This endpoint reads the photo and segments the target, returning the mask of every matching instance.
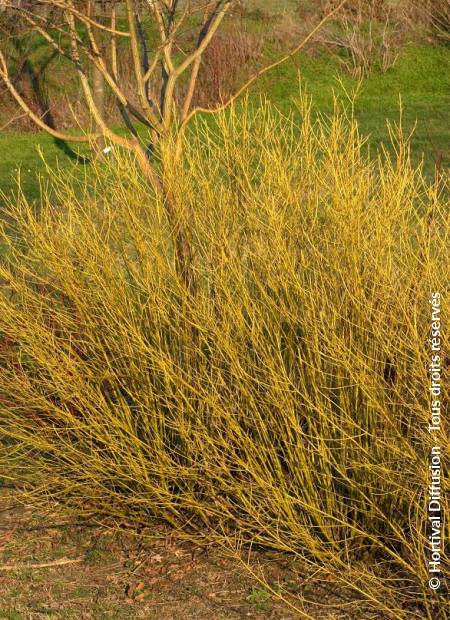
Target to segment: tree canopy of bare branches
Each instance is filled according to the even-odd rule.
[[[226,16],[238,0],[3,0],[6,11],[15,24],[14,38],[19,30],[22,35],[40,37],[52,51],[70,63],[77,75],[86,107],[92,120],[91,126],[81,134],[64,133],[48,120],[48,115],[34,111],[11,77],[7,52],[0,48],[0,79],[23,111],[41,129],[46,131],[57,139],[69,142],[94,142],[101,140],[126,148],[134,153],[145,176],[157,192],[164,194],[163,178],[152,157],[171,136],[177,145],[190,119],[199,112],[214,112],[228,106],[264,73],[287,60],[303,46],[323,24],[345,4],[345,0],[328,13],[306,38],[281,58],[257,71],[233,94],[212,111],[193,105],[203,55]],[[115,100],[127,131],[116,132],[108,123],[102,105],[104,88]],[[129,70],[135,90],[132,97],[123,86],[118,67],[124,44],[128,47],[131,58]],[[181,272],[187,283],[188,244],[180,228],[175,245]],[[169,196],[164,196],[169,219],[175,220]],[[189,49],[185,49],[186,32],[193,42]],[[178,150],[176,146],[170,156],[176,158]]]

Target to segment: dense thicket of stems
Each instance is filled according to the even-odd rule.
[[[43,195],[39,214],[20,195],[7,211],[9,233],[0,266],[0,332],[2,337],[0,384],[0,465],[15,470],[11,475],[25,484],[22,500],[91,516],[105,516],[136,523],[160,517],[190,539],[229,542],[236,538],[302,556],[342,582],[384,617],[406,620],[444,617],[444,590],[432,597],[427,584],[429,456],[432,442],[440,444],[443,470],[448,470],[449,443],[444,419],[434,438],[429,432],[430,294],[440,292],[442,317],[448,316],[450,217],[444,186],[428,183],[410,163],[408,147],[397,130],[391,127],[394,151],[370,160],[355,123],[341,113],[314,123],[304,103],[299,126],[267,107],[219,115],[216,125],[195,124],[186,135],[181,158],[164,167],[164,182],[184,226],[188,221],[197,287],[193,297],[180,280],[173,260],[172,231],[161,195],[149,187],[128,151],[119,152],[106,164],[94,163],[95,174],[78,183],[53,170],[52,192]],[[442,413],[449,408],[449,329],[442,329]],[[450,509],[444,480],[442,507],[447,515]],[[442,552],[442,570],[449,570],[448,556]]]

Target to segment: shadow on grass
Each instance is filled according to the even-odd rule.
[[[93,162],[90,158],[83,155],[77,152],[65,141],[59,138],[54,138],[53,141],[56,147],[64,153],[68,158],[77,163],[85,166],[90,164]]]

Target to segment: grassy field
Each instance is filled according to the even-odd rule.
[[[355,110],[363,135],[370,136],[370,143],[374,148],[389,142],[386,121],[397,122],[400,117],[400,100],[403,108],[403,125],[407,131],[415,129],[412,139],[412,149],[416,162],[423,157],[427,174],[433,175],[436,161],[442,166],[448,166],[450,162],[450,69],[448,49],[431,44],[420,46],[410,46],[403,50],[394,67],[384,74],[377,70],[363,81],[356,101]],[[345,91],[350,94],[357,89],[358,82],[350,77],[337,59],[325,55],[315,56],[300,54],[286,65],[266,75],[264,79],[251,93],[256,100],[261,93],[286,112],[293,111],[292,98],[298,95],[300,86],[312,96],[314,109],[318,112],[328,113],[332,110],[334,93],[346,100]],[[73,160],[45,133],[4,133],[0,137],[0,188],[7,193],[16,186],[17,171],[21,170],[21,181],[24,192],[30,197],[37,198],[39,193],[37,174],[43,171],[44,166],[38,152],[39,148],[51,167],[58,160],[61,166],[71,165]]]
[[[442,164],[448,166],[450,162],[450,68],[448,50],[432,45],[419,47],[411,46],[403,50],[395,66],[386,73],[375,72],[362,82],[356,102],[355,109],[362,133],[369,136],[374,147],[389,140],[386,121],[398,122],[400,118],[400,101],[403,108],[403,124],[406,130],[411,130],[418,123],[412,139],[412,149],[417,160],[424,156],[428,171],[432,172],[436,158],[442,157]],[[296,88],[298,71],[307,92],[313,96],[314,104],[318,111],[329,112],[332,108],[333,93],[342,94],[342,85],[349,94],[357,88],[357,82],[347,76],[335,59],[329,57],[313,58],[303,55],[295,64],[291,63],[275,74],[271,75],[265,89],[271,99],[287,111],[292,93]]]

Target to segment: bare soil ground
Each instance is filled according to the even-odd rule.
[[[91,620],[139,619],[178,620],[292,620],[302,616],[276,597],[280,588],[290,593],[293,601],[299,593],[320,601],[320,605],[308,606],[307,610],[313,618],[328,620],[382,620],[386,616],[367,610],[318,574],[283,554],[256,552],[251,554],[250,565],[258,574],[261,570],[271,587],[272,593],[259,583],[241,562],[217,550],[199,548],[181,541],[172,535],[158,536],[158,529],[151,528],[138,534],[67,522],[53,522],[49,517],[3,500],[0,494],[0,618],[12,620],[62,619]]]

